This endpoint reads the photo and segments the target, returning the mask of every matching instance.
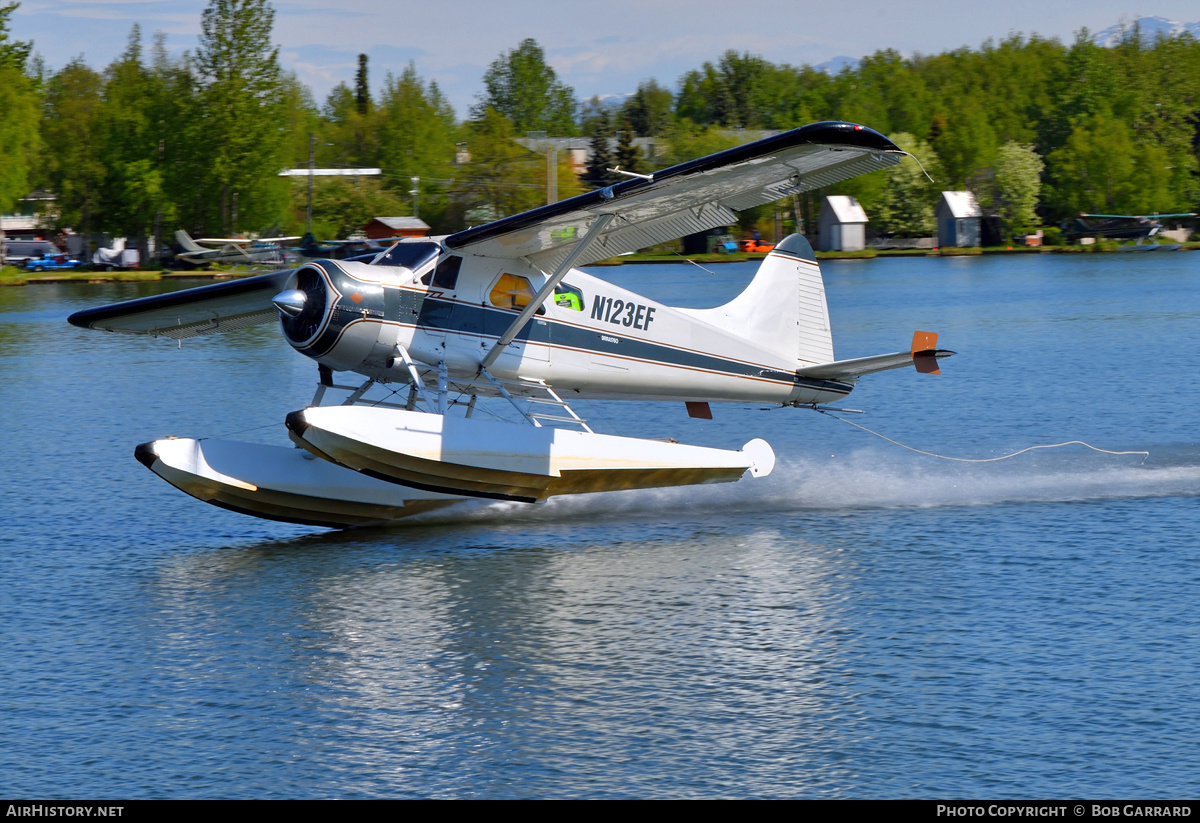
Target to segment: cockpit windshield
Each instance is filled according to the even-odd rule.
[[[406,267],[413,271],[417,271],[440,254],[441,249],[438,243],[418,242],[411,243],[401,242],[394,245],[375,261],[374,265]]]

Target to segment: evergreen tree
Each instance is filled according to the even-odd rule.
[[[212,0],[202,14],[200,44],[193,59],[199,86],[196,93],[197,110],[210,160],[204,178],[207,223],[218,226],[223,233],[235,231],[242,225],[261,226],[278,221],[286,202],[287,188],[277,175],[284,165],[289,136],[276,127],[284,112],[284,97],[277,48],[271,45],[274,10],[266,0]]]
[[[355,94],[356,107],[358,114],[365,116],[370,112],[372,103],[369,90],[368,71],[368,58],[366,54],[359,53],[358,58],[358,67],[356,75]]]
[[[594,188],[600,188],[610,185],[620,179],[618,175],[608,171],[616,162],[612,149],[612,141],[614,134],[609,113],[606,109],[598,106],[590,122],[590,149],[585,171],[581,181]]]
[[[652,79],[639,84],[637,91],[625,101],[622,107],[622,113],[637,136],[649,137],[661,135],[670,127],[674,98],[670,91]]]
[[[622,118],[621,125],[617,133],[616,164],[621,170],[636,173],[641,172],[644,164],[641,151],[634,143],[634,132],[627,119]]]

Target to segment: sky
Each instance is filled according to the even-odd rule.
[[[339,81],[352,85],[359,52],[368,54],[372,89],[380,88],[388,71],[398,74],[412,60],[423,79],[435,79],[462,118],[482,91],[482,77],[490,63],[531,36],[542,46],[550,64],[581,100],[631,94],[641,81],[652,78],[674,90],[680,76],[731,49],[759,55],[774,63],[817,64],[841,56],[856,58],[891,47],[905,55],[938,53],[1019,33],[1071,41],[1084,26],[1093,32],[1143,16],[1160,16],[1186,23],[1200,20],[1200,7],[1195,0],[1164,0],[1132,6],[1132,0],[1091,0],[1087,4],[1049,3],[1044,0],[1009,0],[1005,2],[922,0],[898,3],[881,0],[757,0],[748,7],[714,0],[607,0],[602,4],[511,0],[505,3],[458,0],[444,3],[346,0],[277,0],[274,34],[282,64],[310,88],[319,104]],[[139,23],[147,45],[155,31],[165,32],[169,49],[178,54],[197,45],[204,0],[23,0],[11,21],[12,37],[31,41],[52,71],[78,56],[99,71],[123,50],[133,23]]]

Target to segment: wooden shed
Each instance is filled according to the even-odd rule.
[[[419,218],[410,216],[401,216],[399,217],[375,217],[364,226],[364,232],[369,239],[386,239],[400,237],[427,237],[431,227]]]
[[[935,211],[939,247],[974,247],[981,245],[981,223],[983,213],[973,193],[969,191],[943,191]]]
[[[823,251],[859,251],[865,249],[865,226],[869,219],[855,197],[841,195],[823,196],[821,210],[819,215],[818,240],[818,248]]]

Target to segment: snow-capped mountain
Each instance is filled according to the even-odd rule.
[[[1158,36],[1171,37],[1187,32],[1200,40],[1200,22],[1182,23],[1157,16],[1139,17],[1133,22],[1115,25],[1098,32],[1092,38],[1094,43],[1103,47],[1112,47],[1120,41],[1123,32],[1130,30],[1136,24],[1139,28],[1144,42],[1153,43]]]
[[[846,56],[838,56],[815,65],[812,68],[832,76],[836,75],[846,68],[856,69],[860,61],[858,59]]]

